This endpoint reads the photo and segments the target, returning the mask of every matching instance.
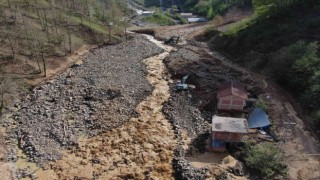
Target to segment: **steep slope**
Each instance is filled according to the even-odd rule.
[[[223,30],[225,32],[209,31],[203,36],[212,40],[209,43],[211,47],[224,51],[234,57],[233,61],[254,71],[261,73],[275,81],[290,92],[304,105],[305,109],[312,111],[314,121],[309,122],[319,126],[319,111],[318,102],[320,91],[317,85],[319,81],[319,74],[318,69],[320,68],[319,45],[318,45],[320,34],[320,13],[320,2],[314,0],[302,1],[293,1],[294,3],[277,7],[276,5],[268,6],[265,5],[256,7],[255,15],[242,21],[235,25]]]
[[[0,62],[1,66],[0,71],[6,74],[22,74],[39,73],[44,68],[41,68],[38,61],[50,57],[62,57],[74,51],[85,44],[97,44],[106,42],[108,39],[108,30],[105,25],[107,21],[116,21],[111,15],[121,17],[120,10],[120,2],[102,6],[100,1],[80,1],[76,3],[73,1],[46,1],[42,0],[28,1],[0,1],[0,12],[1,22],[0,33],[1,42]],[[113,14],[105,13],[109,9],[113,9]]]
[[[2,179],[12,179],[10,170],[15,169],[14,165],[7,161],[16,160],[16,155],[23,157],[17,161],[18,167],[22,169],[30,166],[38,168],[35,164],[27,163],[26,157],[20,152],[6,152],[10,145],[7,135],[2,135],[10,131],[7,124],[2,120],[8,118],[6,114],[17,108],[17,104],[24,100],[31,87],[51,78],[56,75],[65,71],[70,65],[75,64],[74,66],[81,64],[82,56],[98,45],[112,42],[120,40],[125,23],[121,21],[122,17],[128,13],[125,4],[126,1],[122,0],[98,1],[100,0],[83,0],[79,1],[69,0],[35,0],[31,1],[27,0],[0,0],[0,77],[0,122],[2,127],[0,129],[0,166]],[[109,32],[109,28],[106,25],[111,21],[115,23]],[[25,176],[29,176],[30,174],[23,172],[19,172]],[[16,104],[15,108],[12,104]]]
[[[123,32],[128,23],[121,18],[125,16],[130,16],[131,12],[127,7],[125,0],[116,1],[116,0],[105,1],[95,0],[77,1],[67,0],[69,1],[55,0],[50,1],[42,0],[29,1],[15,0],[0,0],[0,62],[0,111],[5,110],[5,106],[12,103],[21,100],[16,97],[24,97],[24,94],[33,86],[62,72],[70,66],[78,61],[81,56],[97,46],[107,43],[114,43],[118,41],[124,40]],[[112,26],[107,25],[112,22]]]

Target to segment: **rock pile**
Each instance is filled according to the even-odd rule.
[[[54,80],[35,88],[22,104],[16,105],[21,109],[13,115],[13,120],[7,119],[3,122],[17,125],[11,132],[11,138],[17,138],[19,142],[19,147],[29,156],[31,160],[42,165],[46,164],[48,160],[54,161],[60,158],[61,150],[77,145],[77,139],[81,136],[93,136],[121,125],[127,121],[131,117],[136,115],[135,106],[151,93],[152,88],[146,79],[146,68],[142,61],[146,58],[162,52],[162,49],[147,40],[142,36],[137,36],[132,40],[122,44],[100,48],[89,54],[84,59],[84,64],[79,66],[74,67],[68,72],[63,73]]]
[[[179,159],[178,160],[177,158],[173,160],[173,164],[175,171],[175,177],[176,179],[185,180],[198,179],[200,180],[209,178],[208,169],[206,168],[195,168],[189,164],[187,160],[181,158]]]

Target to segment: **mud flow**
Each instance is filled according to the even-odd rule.
[[[171,125],[162,113],[163,103],[170,97],[168,83],[166,79],[165,67],[162,61],[169,53],[173,48],[166,46],[152,37],[146,35],[147,38],[165,50],[165,52],[144,60],[148,72],[147,79],[154,89],[151,95],[147,97],[144,101],[140,103],[136,109],[139,114],[138,117],[131,118],[129,122],[104,134],[91,138],[82,138],[79,142],[79,148],[74,151],[66,151],[63,156],[64,157],[52,166],[60,179],[72,179],[75,177],[90,179],[94,178],[101,179],[121,179],[126,178],[143,179],[147,177],[158,179],[173,179],[172,174],[172,163],[173,153],[176,146],[176,140]]]

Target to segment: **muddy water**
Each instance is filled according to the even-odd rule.
[[[74,179],[74,177],[80,177],[88,179],[96,178],[97,179],[121,179],[125,178],[144,179],[148,177],[155,179],[173,179],[172,161],[174,150],[177,144],[174,133],[170,124],[162,112],[163,103],[170,97],[169,88],[165,73],[165,67],[162,61],[173,49],[169,46],[165,46],[148,35],[147,38],[165,50],[165,52],[156,56],[143,60],[147,66],[148,74],[147,78],[150,84],[154,87],[154,91],[144,101],[140,103],[136,109],[140,117],[130,119],[129,122],[122,126],[99,136],[91,138],[84,138],[80,139],[78,149],[71,151],[66,151],[61,160],[51,165],[60,179]]]

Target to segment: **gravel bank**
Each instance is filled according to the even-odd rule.
[[[60,151],[71,146],[77,146],[77,141],[80,136],[93,136],[119,126],[129,120],[129,118],[136,115],[135,107],[147,96],[151,93],[152,89],[146,78],[146,68],[142,61],[146,58],[160,53],[164,51],[154,44],[148,41],[145,37],[138,35],[132,40],[128,42],[113,46],[109,46],[95,50],[84,58],[83,64],[72,68],[67,72],[60,75],[56,79],[34,89],[22,104],[16,105],[20,110],[14,114],[12,119],[8,118],[4,120],[3,126],[17,125],[10,133],[10,138],[17,139],[19,146],[30,159],[38,164],[43,165],[50,161],[58,160],[61,156]]]

